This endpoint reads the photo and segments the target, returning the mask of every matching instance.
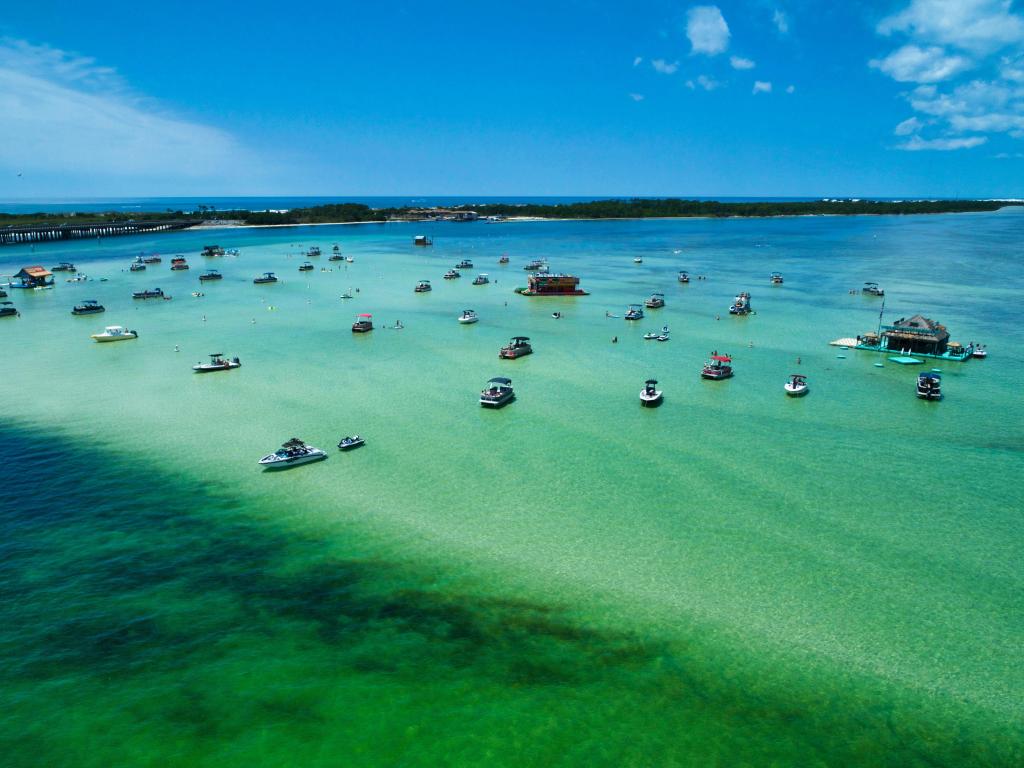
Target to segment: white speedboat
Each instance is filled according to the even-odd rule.
[[[259,465],[269,470],[278,470],[326,459],[328,453],[318,448],[305,444],[301,439],[292,438],[274,453],[265,456],[258,461]]]
[[[470,324],[478,322],[479,319],[475,311],[469,309],[465,309],[458,319],[458,322],[462,324]]]
[[[809,388],[806,380],[806,376],[798,374],[791,374],[789,381],[785,382],[784,389],[787,395],[793,397],[799,397],[807,394]]]
[[[229,359],[223,356],[222,353],[212,353],[210,356],[211,360],[207,363],[199,363],[193,366],[193,370],[198,373],[202,373],[234,369],[241,366],[240,359],[236,357]]]
[[[121,326],[108,326],[102,333],[92,334],[91,337],[95,342],[109,342],[133,339],[137,339],[138,335],[136,331],[127,329]]]
[[[645,386],[640,392],[640,402],[643,407],[655,407],[661,404],[663,400],[663,395],[662,391],[656,388],[657,380],[650,379],[645,382]]]
[[[641,264],[643,261],[642,257],[634,257],[633,262],[637,264]]]

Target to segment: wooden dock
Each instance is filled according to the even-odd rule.
[[[56,225],[14,226],[0,227],[0,245],[23,244],[74,239],[109,237],[166,231],[182,230],[201,224],[200,220],[165,220],[161,221],[138,221],[98,222],[85,224],[69,223]]]

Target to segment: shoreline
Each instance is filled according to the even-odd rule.
[[[707,220],[740,220],[744,219],[761,220],[785,218],[839,218],[865,216],[881,217],[885,216],[896,217],[954,215],[993,213],[1012,206],[1004,206],[994,211],[956,211],[901,213],[820,213],[708,216],[611,217],[511,217],[498,221],[479,220],[475,221],[455,222],[424,220],[388,220],[321,222],[303,222],[283,224],[200,224],[182,231],[249,228],[279,228],[313,226],[412,224],[458,223],[462,224],[487,223],[496,224],[550,222],[646,221]]]

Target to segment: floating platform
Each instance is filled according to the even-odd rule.
[[[921,364],[925,361],[912,357],[898,356],[892,356],[887,359],[893,362],[903,365],[910,365]]]
[[[859,344],[858,339],[854,338],[841,338],[830,342],[830,346],[849,347],[855,347]]]

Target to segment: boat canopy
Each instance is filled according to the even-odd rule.
[[[721,355],[713,355],[710,359],[721,362],[732,362],[731,358],[727,356]]]
[[[360,313],[357,317],[364,318],[372,318],[372,314],[364,313]]]
[[[520,336],[513,336],[512,339],[514,341],[528,341],[530,337]]]
[[[488,383],[494,383],[504,385],[511,385],[511,381],[509,378],[501,377],[495,377],[490,379]]]
[[[644,384],[652,386],[657,384],[657,380],[651,379],[648,379]]]

